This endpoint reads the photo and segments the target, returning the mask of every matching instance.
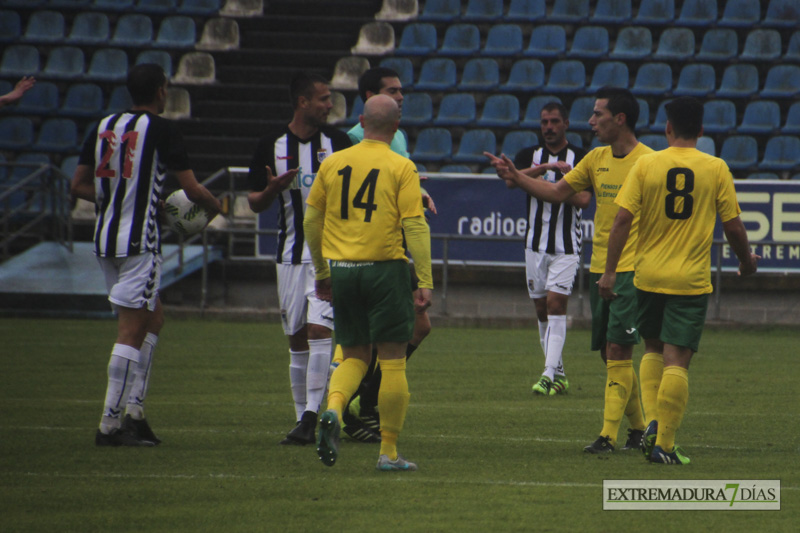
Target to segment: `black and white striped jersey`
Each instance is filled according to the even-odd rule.
[[[534,251],[551,254],[579,254],[582,235],[581,220],[581,210],[567,203],[550,203],[534,198],[529,195],[527,201],[528,221],[526,235],[526,247]],[[569,143],[564,149],[557,153],[551,153],[543,144],[521,150],[515,158],[515,166],[520,169],[528,168],[545,163],[564,161],[573,167],[587,154],[584,150]],[[541,178],[551,182],[555,182],[564,177],[560,172],[548,171]]]
[[[95,254],[104,257],[125,257],[147,252],[160,253],[161,249],[158,204],[161,197],[167,170],[180,171],[190,169],[183,138],[176,126],[169,121],[145,111],[130,111],[104,117],[85,141],[79,162],[93,168],[96,197]]]
[[[298,173],[293,184],[279,195],[278,227],[279,231],[277,246],[276,262],[290,264],[311,263],[311,256],[304,239],[303,224],[305,208],[305,202],[321,162],[331,153],[352,146],[347,133],[331,127],[324,127],[309,139],[299,139],[287,126],[276,136],[267,136],[261,139],[251,162],[248,179],[250,191],[262,191],[267,185],[266,165],[270,166],[275,176],[280,175],[291,169],[299,168]]]

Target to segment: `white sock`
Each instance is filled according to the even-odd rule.
[[[143,405],[148,391],[152,358],[153,353],[158,342],[158,336],[148,332],[139,352],[140,354],[139,362],[135,371],[136,379],[132,387],[127,401],[126,414],[129,414],[133,419],[140,420],[145,418],[144,415]]]
[[[139,357],[139,350],[130,346],[119,344],[114,344],[108,366],[108,382],[102,418],[100,425],[101,432],[107,434],[121,426],[122,407],[129,397],[130,391],[135,379],[135,370]]]
[[[540,344],[542,348],[544,354],[546,355],[546,334],[548,326],[548,322],[546,320],[545,322],[539,321],[538,324],[540,340]]]
[[[309,351],[302,351],[298,352],[290,350],[290,376],[291,388],[298,422],[306,408],[306,376],[309,358]]]
[[[545,374],[549,379],[553,380],[557,369],[561,368],[563,373],[562,355],[566,334],[566,315],[548,315],[548,327],[546,335],[547,342],[546,347]]]
[[[306,411],[319,412],[325,393],[332,356],[332,338],[323,339],[309,340],[309,354],[306,381]]]

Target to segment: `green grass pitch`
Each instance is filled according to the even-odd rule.
[[[324,467],[312,447],[283,447],[276,444],[295,422],[288,381],[288,345],[278,325],[168,319],[155,356],[147,414],[163,445],[152,449],[96,449],[93,440],[105,392],[107,358],[117,329],[114,321],[0,319],[2,367],[0,374],[0,529],[4,532],[142,532],[489,531],[795,531],[800,517],[800,429],[798,425],[799,331],[707,331],[690,370],[690,405],[677,439],[693,461],[686,468],[648,465],[638,451],[599,458],[582,453],[583,446],[595,439],[602,423],[603,366],[597,354],[588,351],[588,331],[569,330],[564,360],[571,386],[569,395],[550,398],[533,397],[529,389],[543,367],[536,331],[521,329],[435,329],[409,362],[408,376],[412,397],[399,451],[421,467],[414,473],[382,473],[375,470],[379,446],[343,441],[336,466]],[[627,511],[602,511],[603,479],[727,479],[782,479],[782,511]],[[638,367],[642,346],[634,351]]]

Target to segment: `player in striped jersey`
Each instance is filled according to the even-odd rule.
[[[130,110],[105,117],[86,139],[73,179],[71,190],[73,197],[95,202],[97,216],[94,236],[95,252],[104,273],[111,303],[118,316],[118,335],[108,364],[108,384],[102,419],[94,441],[99,446],[152,446],[159,443],[145,419],[143,405],[149,382],[152,357],[164,319],[158,294],[162,261],[158,210],[167,171],[173,172],[188,198],[213,213],[221,211],[220,203],[205,187],[198,183],[190,167],[182,136],[174,124],[157,116],[164,111],[167,97],[167,79],[162,68],[154,64],[141,64],[132,68],[128,74],[127,85],[134,105]],[[120,420],[124,407],[126,414],[124,423]]]
[[[352,146],[347,134],[326,124],[332,105],[328,81],[318,75],[299,73],[292,78],[289,92],[294,111],[292,121],[278,135],[268,135],[260,140],[250,165],[248,202],[252,210],[257,213],[265,210],[277,199],[279,203],[278,227],[279,231],[276,259],[278,290],[283,329],[289,340],[291,389],[298,423],[280,443],[304,445],[315,442],[315,429],[328,378],[331,359],[333,316],[332,305],[316,298],[314,284],[314,269],[304,237],[303,224],[306,198],[322,161],[333,152]]]
[[[525,250],[528,291],[534,303],[538,319],[540,341],[545,357],[545,368],[541,377],[532,388],[534,393],[547,396],[558,393],[566,393],[568,382],[564,371],[562,353],[566,335],[566,314],[568,298],[571,293],[580,258],[581,232],[581,209],[587,207],[591,199],[591,191],[582,191],[562,203],[550,203],[527,195],[528,222]],[[543,144],[521,150],[515,157],[515,167],[520,168],[534,168],[542,164],[562,161],[573,167],[582,159],[586,151],[567,142],[566,132],[569,125],[567,109],[559,102],[550,102],[543,107],[540,113]],[[564,177],[560,171],[550,170],[541,175],[541,179],[554,183]]]

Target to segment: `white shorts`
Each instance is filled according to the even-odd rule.
[[[119,306],[128,308],[139,309],[146,306],[149,311],[155,311],[159,292],[162,268],[162,257],[156,254],[145,253],[127,257],[115,258],[97,257],[98,261],[103,272],[110,301],[114,310]]]
[[[578,266],[579,254],[548,254],[525,249],[527,285],[530,297],[536,299],[545,297],[549,291],[566,295],[571,294]]]
[[[285,335],[293,335],[308,323],[319,325],[334,330],[333,309],[331,304],[317,298],[315,290],[315,270],[312,264],[308,263],[301,264],[277,264],[277,282],[281,319]]]

